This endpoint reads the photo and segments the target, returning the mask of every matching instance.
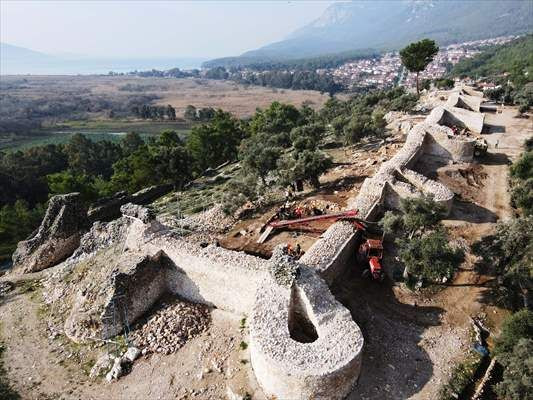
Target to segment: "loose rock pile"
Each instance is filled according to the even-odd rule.
[[[140,321],[136,325],[130,336],[130,338],[136,346],[143,349],[143,354],[150,353],[156,353],[170,354],[178,350],[190,339],[197,336],[208,328],[210,318],[209,311],[207,307],[203,305],[190,303],[177,299],[167,298],[159,303],[152,312],[148,318]]]
[[[278,284],[282,286],[291,287],[294,281],[297,277],[299,273],[299,266],[289,254],[288,256],[286,246],[279,245],[274,250],[270,262],[270,267],[269,272],[276,282]]]
[[[235,224],[236,220],[232,217],[225,214],[221,205],[215,205],[215,206],[204,212],[187,217],[180,221],[183,227],[202,232],[208,232],[221,233],[225,231]]]

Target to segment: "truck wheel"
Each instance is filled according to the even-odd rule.
[[[365,269],[365,271],[364,269],[361,276],[365,279],[368,278],[370,274],[370,270],[369,269]]]

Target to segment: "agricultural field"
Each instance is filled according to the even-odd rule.
[[[152,135],[168,129],[176,130],[181,135],[186,135],[192,124],[182,116],[188,104],[199,109],[205,107],[220,108],[242,118],[251,116],[257,108],[265,108],[275,100],[299,106],[305,103],[315,108],[321,107],[327,99],[328,95],[313,91],[281,90],[261,87],[240,85],[227,81],[187,78],[183,79],[121,76],[1,76],[0,81],[0,149],[19,148],[41,144],[66,142],[71,133],[104,134],[119,134],[134,131],[142,135]],[[132,114],[132,107],[171,105],[176,111],[176,120],[143,120]],[[99,141],[98,136],[90,136]]]

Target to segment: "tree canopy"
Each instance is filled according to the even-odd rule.
[[[428,39],[424,39],[420,41],[412,43],[400,50],[400,55],[402,63],[410,72],[416,72],[416,83],[417,93],[419,93],[419,87],[418,74],[426,68],[433,60],[439,49],[434,40]]]

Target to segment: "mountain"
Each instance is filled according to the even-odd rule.
[[[244,53],[241,57],[252,58],[301,58],[366,48],[383,49],[398,49],[410,42],[424,38],[432,38],[441,45],[499,36],[526,33],[533,30],[533,2],[529,0],[479,1],[451,0],[445,1],[393,0],[391,1],[356,1],[331,4],[319,18],[289,35],[285,40],[267,45],[259,49]]]
[[[0,74],[9,74],[17,70],[21,66],[26,69],[30,66],[37,66],[48,67],[58,62],[58,61],[55,57],[42,53],[25,48],[4,43],[0,43]]]
[[[117,58],[98,58],[72,54],[60,56],[54,56],[28,49],[0,42],[0,75],[18,74],[55,75],[68,74],[106,74],[110,71],[119,72],[128,72],[136,70],[149,70],[153,69],[166,70],[174,68],[187,69],[198,68],[205,59],[197,58]]]

